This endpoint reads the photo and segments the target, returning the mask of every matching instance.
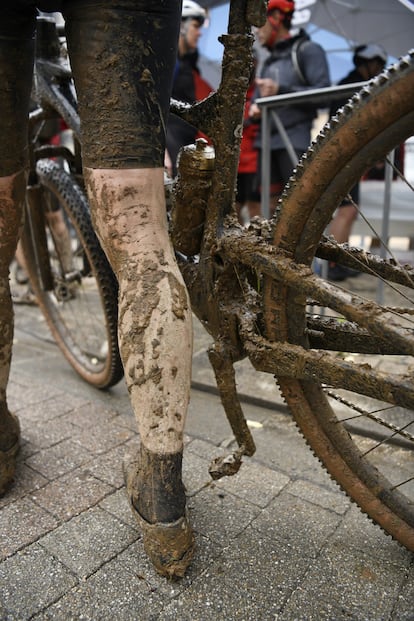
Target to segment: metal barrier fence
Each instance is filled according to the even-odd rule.
[[[333,86],[325,88],[308,90],[296,93],[291,93],[255,99],[255,103],[261,108],[261,206],[263,217],[268,218],[270,214],[270,158],[271,121],[273,121],[285,145],[292,162],[292,169],[296,167],[298,160],[293,146],[277,112],[278,108],[288,105],[296,105],[301,103],[314,104],[322,109],[329,107],[333,101],[340,100],[351,96],[362,89],[368,83],[362,82]],[[385,171],[383,203],[380,235],[382,240],[388,240],[390,228],[391,188],[393,176],[392,165],[394,158],[394,153],[390,153]],[[382,302],[382,283],[378,283],[377,300]],[[380,256],[385,257],[387,253],[386,246],[380,245]]]
[[[269,204],[270,194],[270,152],[271,120],[273,120],[290,156],[293,169],[297,164],[297,157],[286,131],[277,112],[278,108],[288,105],[296,105],[304,103],[311,103],[323,108],[329,107],[333,101],[343,99],[351,96],[362,88],[367,83],[360,82],[350,84],[303,91],[296,93],[290,93],[268,97],[259,98],[254,101],[261,108],[261,201],[262,213],[265,218],[269,218],[270,208]]]

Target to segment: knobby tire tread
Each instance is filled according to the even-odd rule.
[[[273,243],[299,263],[311,265],[318,244],[328,223],[341,200],[369,166],[383,157],[413,133],[414,121],[412,106],[414,99],[414,53],[412,52],[386,73],[376,78],[370,86],[362,90],[325,129],[300,163],[294,176],[284,194],[280,212],[275,219]],[[343,425],[337,423],[337,419],[319,382],[277,377],[281,391],[305,439],[333,478],[360,507],[366,513],[387,532],[410,550],[414,552],[414,509],[377,469],[364,458]],[[269,278],[264,279],[264,298],[266,335],[269,340],[294,343],[309,348],[306,336],[306,299],[295,291],[290,290],[288,284],[275,282]]]
[[[38,160],[37,169],[39,183],[57,199],[75,228],[78,237],[86,254],[99,290],[99,298],[105,320],[105,330],[108,342],[108,349],[104,367],[96,373],[86,366],[71,342],[71,337],[67,338],[58,313],[54,312],[49,295],[41,287],[30,248],[26,248],[25,253],[29,254],[28,265],[29,276],[41,310],[56,342],[65,357],[78,374],[91,385],[101,389],[106,389],[118,383],[123,375],[123,369],[119,354],[117,334],[117,324],[118,304],[117,299],[118,289],[116,279],[98,240],[92,224],[87,200],[83,192],[71,175],[55,162],[50,160]]]

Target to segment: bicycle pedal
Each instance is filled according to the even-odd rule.
[[[232,476],[236,474],[239,470],[241,466],[242,462],[241,458],[244,452],[244,447],[235,452],[229,455],[218,457],[213,459],[209,467],[209,474],[213,480],[217,480],[226,476]]]

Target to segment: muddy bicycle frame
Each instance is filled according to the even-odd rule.
[[[51,18],[37,18],[36,51],[32,98],[37,103],[29,115],[29,168],[26,195],[26,206],[25,224],[29,227],[33,242],[32,246],[35,264],[44,290],[53,290],[53,276],[51,271],[42,204],[42,190],[38,182],[36,168],[37,161],[43,158],[63,158],[71,166],[71,171],[77,178],[81,178],[82,169],[79,143],[80,125],[71,71],[63,61],[61,48],[55,21]],[[74,134],[74,153],[65,146],[48,144],[39,146],[37,139],[44,122],[62,119]],[[22,235],[27,235],[27,231],[23,230]]]
[[[231,1],[228,31],[219,38],[224,47],[221,82],[217,91],[201,102],[191,105],[172,100],[170,108],[172,112],[196,127],[210,138],[215,147],[215,162],[205,216],[202,245],[197,258],[175,253],[189,292],[193,310],[215,342],[208,352],[215,375],[222,403],[240,449],[239,454],[252,455],[256,449],[245,420],[236,390],[234,363],[248,356],[257,370],[274,373],[275,369],[286,370],[294,378],[306,363],[314,374],[320,373],[326,382],[333,382],[340,373],[344,385],[352,390],[357,380],[343,361],[326,353],[323,358],[311,348],[370,353],[377,347],[374,336],[355,334],[342,323],[342,334],[326,325],[323,344],[318,330],[312,330],[312,324],[307,332],[310,348],[305,351],[292,344],[278,342],[277,347],[263,340],[263,304],[259,290],[261,274],[301,292],[302,296],[316,297],[321,304],[340,310],[341,305],[347,305],[348,319],[366,327],[369,321],[364,304],[355,304],[348,293],[332,289],[330,284],[313,275],[309,267],[298,263],[271,243],[271,231],[266,232],[266,225],[252,225],[248,232],[239,226],[234,209],[234,200],[245,97],[251,75],[253,38],[251,25],[260,25],[265,19],[266,2],[255,0]],[[63,147],[48,146],[35,150],[30,173],[34,175],[36,158],[61,155],[70,161],[76,175],[81,176],[81,163],[79,141],[79,120],[70,69],[61,58],[61,48],[54,22],[49,18],[40,18],[35,73],[36,100],[41,104],[30,116],[30,124],[51,118],[62,118],[75,135],[75,155]],[[340,256],[344,265],[370,271],[373,267],[387,275],[388,265],[376,265],[375,258],[364,258],[363,268],[356,253],[354,257]],[[49,282],[48,261],[43,259],[44,233],[42,229],[38,241],[39,265],[42,269],[44,282]],[[381,351],[392,354],[405,347],[405,341],[393,333]],[[334,256],[338,250],[327,239],[318,246],[318,257]],[[34,182],[30,200],[33,223],[39,213],[36,203],[36,186]],[[389,334],[387,322],[377,319],[376,333]],[[252,283],[246,291],[239,285],[243,281]],[[406,274],[402,273],[400,279],[404,282]],[[398,276],[398,267],[392,270]]]
[[[399,492],[400,486],[410,484],[414,476],[395,484],[376,467],[370,451],[362,452],[352,437],[347,418],[341,418],[341,405],[378,426],[387,435],[377,445],[397,436],[399,441],[414,447],[414,435],[406,430],[413,420],[402,427],[332,392],[335,388],[406,411],[414,411],[414,384],[406,373],[405,356],[414,356],[414,332],[411,326],[389,318],[389,309],[326,281],[312,273],[311,265],[314,257],[334,261],[373,277],[414,289],[414,269],[385,261],[358,248],[349,248],[323,236],[333,212],[367,166],[385,157],[394,147],[412,135],[414,123],[414,50],[354,96],[352,102],[321,132],[299,164],[271,220],[255,221],[246,230],[238,224],[234,200],[245,97],[252,69],[252,25],[262,25],[266,16],[266,3],[258,0],[231,0],[228,31],[220,39],[224,47],[221,84],[216,92],[194,106],[171,101],[171,111],[207,135],[215,148],[215,166],[207,199],[200,252],[191,257],[176,251],[177,260],[189,293],[192,309],[214,341],[208,351],[223,406],[238,445],[232,456],[213,461],[210,472],[213,478],[237,473],[243,455],[253,455],[256,449],[237,394],[234,363],[247,357],[256,369],[275,375],[282,395],[304,437],[334,479],[368,515],[405,546],[414,552],[414,515],[412,500]],[[36,59],[37,100],[42,104],[32,117],[63,118],[77,136],[79,126],[70,73],[60,60],[59,39],[48,34],[44,47],[49,57]],[[403,362],[401,373],[382,373],[369,365],[350,362],[337,352],[349,352],[365,355],[397,355]],[[315,305],[328,308],[335,316],[326,317],[308,311]],[[72,164],[75,175],[82,173],[77,148]],[[413,314],[406,303],[395,315]],[[53,157],[53,151],[44,150],[43,157]],[[339,404],[338,417],[330,405]]]

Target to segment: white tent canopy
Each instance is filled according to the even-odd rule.
[[[316,29],[323,29],[341,36],[347,41],[350,49],[356,44],[370,42],[380,42],[391,56],[398,57],[402,55],[414,46],[414,0],[296,0],[295,23],[306,27],[309,23]],[[227,4],[228,0],[200,0],[200,4],[207,8],[212,8],[223,4]],[[307,29],[312,33],[312,28]]]
[[[353,45],[369,42],[376,42],[381,44],[391,56],[399,57],[414,47],[414,2],[410,0],[296,0],[295,23],[305,26],[309,23],[314,26],[307,29],[311,33],[318,29],[323,29],[341,36],[348,42],[350,49]]]

